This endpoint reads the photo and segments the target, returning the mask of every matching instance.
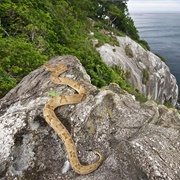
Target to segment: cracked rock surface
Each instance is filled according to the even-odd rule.
[[[13,179],[44,180],[108,180],[112,179],[117,180],[146,180],[150,179],[180,180],[180,116],[177,110],[173,108],[169,109],[163,105],[159,105],[150,100],[145,103],[141,104],[134,99],[134,97],[123,90],[115,83],[101,89],[97,89],[91,84],[90,78],[75,56],[61,56],[52,59],[47,63],[53,65],[64,64],[68,64],[68,70],[61,75],[75,79],[80,82],[85,86],[89,93],[87,97],[83,102],[73,105],[67,105],[60,107],[55,111],[57,116],[70,132],[77,146],[79,158],[82,164],[87,164],[97,160],[95,154],[90,150],[99,150],[104,156],[104,160],[101,166],[95,172],[85,175],[79,175],[69,168],[66,151],[61,140],[44,119],[42,114],[42,110],[45,104],[50,98],[49,93],[54,92],[60,94],[71,94],[75,93],[73,89],[65,85],[59,85],[53,84],[50,80],[50,72],[46,71],[41,67],[32,72],[26,77],[0,101],[0,179],[5,180]]]

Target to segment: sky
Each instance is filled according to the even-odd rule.
[[[180,0],[129,0],[128,3],[128,8],[130,13],[139,12],[180,12]]]

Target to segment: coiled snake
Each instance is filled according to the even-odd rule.
[[[51,98],[45,105],[43,110],[43,114],[47,123],[51,126],[61,139],[65,145],[68,156],[72,169],[79,174],[86,174],[90,173],[94,171],[99,167],[103,160],[103,158],[102,154],[96,151],[93,151],[99,156],[99,160],[94,163],[87,165],[82,165],[79,161],[75,144],[70,134],[66,128],[59,120],[55,114],[54,109],[62,105],[73,104],[74,104],[78,103],[82,101],[86,98],[87,92],[85,88],[78,82],[70,78],[62,77],[58,76],[67,70],[67,66],[63,64],[55,67],[52,67],[48,65],[43,65],[46,70],[52,71],[50,78],[53,83],[58,84],[64,84],[69,86],[76,90],[78,94],[68,95],[59,96]]]

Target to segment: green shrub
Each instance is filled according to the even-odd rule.
[[[131,72],[130,71],[126,71],[125,73],[126,79],[129,79],[131,76]]]
[[[43,55],[38,51],[36,51],[31,43],[27,43],[26,41],[21,38],[16,38],[12,37],[4,38],[0,37],[0,59],[1,57],[0,65],[1,69],[0,70],[1,77],[0,78],[0,95],[1,97],[5,94],[13,87],[26,75],[31,71],[43,64],[47,58],[47,56]]]
[[[5,72],[1,66],[0,69],[0,98],[4,96],[3,95],[7,93],[10,89],[14,87],[16,84],[17,83],[15,78],[12,77]]]
[[[149,79],[149,74],[147,70],[148,69],[143,69],[142,72],[142,83],[146,85],[146,84]]]
[[[119,43],[116,38],[109,35],[107,35],[102,32],[100,31],[102,30],[95,30],[94,33],[95,35],[94,36],[97,40],[98,38],[99,43],[98,46],[101,46],[106,43],[110,44],[114,46],[114,45],[119,46]]]
[[[126,45],[125,50],[126,55],[130,58],[133,58],[133,54],[132,49],[128,46],[130,45]]]
[[[168,108],[174,108],[174,107],[170,102],[166,101],[165,100],[164,105]]]
[[[157,55],[161,60],[162,61],[165,63],[166,63],[166,60],[160,55],[156,53],[155,52],[156,57]]]
[[[138,40],[137,42],[146,50],[150,51],[150,47],[146,41],[144,40]]]
[[[98,87],[101,87],[107,85],[112,82],[118,83],[121,87],[126,89],[135,93],[130,85],[126,81],[126,73],[119,68],[116,67],[111,69],[102,61],[99,54],[88,39],[89,30],[93,31],[100,44],[108,43],[110,44],[119,46],[119,43],[115,37],[104,34],[103,29],[112,32],[116,35],[124,36],[127,34],[134,39],[139,39],[138,35],[132,19],[128,16],[126,3],[124,1],[114,2],[107,2],[87,0],[78,1],[66,0],[57,1],[51,0],[38,1],[32,0],[26,1],[8,0],[0,3],[0,21],[1,19],[0,29],[0,98],[4,95],[12,88],[26,75],[31,71],[35,69],[53,56],[70,54],[76,56],[81,62],[92,79],[92,83]],[[111,18],[108,22],[102,18],[97,17],[105,13]],[[129,57],[133,57],[132,51],[127,47],[127,53]],[[93,27],[89,20],[89,17],[95,21],[97,25]],[[116,28],[113,29],[110,22],[115,18],[114,24]],[[101,3],[103,7],[99,8],[99,3]],[[106,12],[102,11],[105,7]]]

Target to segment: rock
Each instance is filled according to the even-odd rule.
[[[94,32],[90,32],[90,35],[93,36],[94,36]]]
[[[0,101],[0,126],[1,130],[0,137],[0,179],[4,180],[8,179],[49,180],[102,180],[117,179],[124,180],[155,179],[180,180],[180,140],[179,136],[180,124],[180,116],[177,110],[173,109],[169,109],[163,105],[159,105],[152,101],[148,101],[142,104],[134,100],[134,97],[123,90],[117,84],[111,84],[107,87],[98,90],[90,83],[90,79],[82,66],[76,58],[72,56],[64,56],[51,59],[48,63],[53,65],[64,64],[68,64],[68,71],[61,75],[73,78],[80,82],[85,86],[89,93],[87,97],[83,102],[73,105],[67,105],[57,108],[56,113],[59,118],[70,132],[77,146],[80,161],[84,164],[94,162],[97,158],[91,150],[97,150],[103,153],[104,157],[104,161],[100,167],[91,174],[83,175],[76,174],[72,169],[68,170],[66,151],[61,140],[44,119],[42,114],[42,110],[46,102],[50,99],[49,92],[57,92],[60,94],[72,94],[76,92],[65,85],[59,85],[53,84],[50,80],[50,72],[46,71],[41,67],[31,73],[26,77]]]
[[[102,59],[108,66],[112,67],[116,65],[122,68],[128,75],[127,79],[133,87],[148,97],[148,99],[152,99],[157,101],[163,104],[166,102],[168,102],[174,106],[176,104],[178,96],[178,88],[175,77],[171,74],[169,68],[165,63],[160,60],[161,59],[152,53],[152,52],[144,50],[140,45],[128,37],[116,37],[120,45],[118,46],[113,46],[108,44],[104,44],[103,46],[96,48],[100,53]]]
[[[98,39],[91,39],[91,41],[93,45],[94,48],[99,42]]]

